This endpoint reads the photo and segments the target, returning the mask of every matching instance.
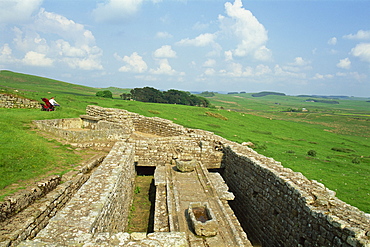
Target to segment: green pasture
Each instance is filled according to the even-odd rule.
[[[96,105],[124,109],[147,116],[164,118],[186,127],[207,130],[230,140],[240,143],[250,141],[255,145],[254,150],[266,156],[271,157],[297,172],[302,172],[307,178],[317,180],[336,192],[338,197],[348,203],[370,213],[370,136],[369,126],[370,103],[363,99],[352,98],[344,100],[336,100],[341,103],[336,105],[313,102],[304,102],[305,98],[289,96],[268,96],[255,98],[248,94],[226,95],[220,94],[208,99],[215,107],[205,108],[177,105],[146,103],[120,100],[119,94],[130,90],[113,88],[114,99],[99,98],[94,95],[99,89],[80,86],[38,77],[5,71],[0,71],[0,89],[11,91],[18,90],[18,94],[41,101],[42,97],[54,96],[62,106],[54,112],[43,112],[39,110],[21,109],[0,109],[1,142],[0,163],[0,191],[4,195],[13,191],[6,191],[7,186],[36,177],[55,170],[59,173],[72,168],[81,159],[71,147],[40,136],[31,127],[31,120],[77,117],[85,112],[86,105]],[[307,108],[309,112],[285,112],[289,108]],[[312,149],[316,155],[307,155]]]

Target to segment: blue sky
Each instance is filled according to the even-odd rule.
[[[4,69],[37,75],[88,86],[131,88],[148,86],[163,90],[174,89],[189,91],[244,91],[248,92],[273,91],[294,95],[302,94],[339,95],[370,97],[370,1],[352,0],[291,0],[285,1],[271,0],[100,0],[0,0],[0,69]]]

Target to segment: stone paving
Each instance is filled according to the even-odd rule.
[[[208,172],[199,162],[193,172],[181,172],[176,169],[176,166],[171,165],[167,165],[168,183],[167,188],[170,188],[169,194],[172,194],[173,200],[167,200],[171,204],[172,214],[172,223],[171,230],[182,232],[186,232],[189,243],[193,246],[252,246],[248,240],[246,235],[240,226],[234,214],[230,208],[226,200],[220,200],[216,188],[212,183]],[[200,237],[195,234],[191,224],[190,224],[187,211],[190,203],[195,202],[207,203],[215,216],[217,224],[217,235],[210,237]],[[219,191],[220,195],[226,191]]]

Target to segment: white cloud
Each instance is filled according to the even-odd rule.
[[[45,54],[47,53],[49,49],[49,45],[48,45],[46,40],[39,35],[39,34],[35,32],[30,30],[25,29],[27,30],[25,32],[20,29],[14,26],[13,31],[15,36],[13,40],[15,45],[17,49],[23,51],[23,52],[34,51]]]
[[[341,59],[337,65],[336,66],[340,68],[346,69],[350,69],[351,65],[351,60],[350,62],[349,58],[344,58],[346,59]]]
[[[203,67],[214,67],[216,63],[217,62],[213,59],[208,59],[208,60],[204,62]]]
[[[143,0],[109,0],[104,3],[98,3],[97,7],[93,11],[93,15],[97,22],[118,22],[126,19],[130,17],[136,13],[139,9],[143,2]]]
[[[47,58],[45,54],[38,53],[38,52],[31,51],[27,52],[27,53],[22,61],[24,64],[33,66],[48,67],[53,65],[53,60],[49,58]]]
[[[272,71],[269,67],[269,66],[261,64],[259,65],[257,65],[255,69],[255,74],[256,76],[260,76],[271,73]]]
[[[85,56],[87,52],[80,48],[73,46],[68,42],[60,39],[55,42],[55,45],[59,53],[59,55],[69,57],[83,57]]]
[[[316,80],[329,79],[333,78],[335,76],[331,74],[328,74],[324,75],[317,73],[316,73],[314,77],[312,79]]]
[[[17,60],[13,57],[12,52],[12,50],[9,45],[9,44],[5,43],[1,48],[0,46],[0,62],[11,63],[11,62],[15,62]]]
[[[40,31],[44,33],[52,33],[56,34],[64,39],[69,40],[73,40],[76,45],[78,46],[95,43],[95,38],[91,31],[87,30],[84,25],[75,22],[61,15],[54,13],[45,11],[45,9],[41,9],[39,12],[36,20],[32,27],[35,31]]]
[[[157,32],[156,35],[157,38],[171,38],[174,36],[172,35],[167,32]]]
[[[273,71],[273,75],[274,79],[279,78],[283,80],[300,79],[305,79],[307,78],[307,74],[302,70],[307,70],[311,68],[311,67],[307,65],[303,65],[301,63],[297,63],[302,65],[299,66],[298,65],[292,66],[281,66],[277,64],[274,68]],[[309,62],[305,62],[304,64],[309,64]],[[297,57],[296,60],[297,62]]]
[[[82,57],[84,58],[72,57],[65,57],[61,59],[63,62],[67,63],[68,66],[74,69],[91,70],[101,70],[104,68],[103,67],[100,63],[100,59],[98,58],[102,55],[98,54],[99,55],[87,54],[89,55]]]
[[[95,38],[91,31],[87,30],[83,25],[75,22],[61,15],[45,11],[45,9],[40,9],[39,13],[35,17],[34,22],[22,27],[22,29],[15,27],[13,30],[15,37],[13,41],[17,49],[27,54],[23,60],[26,64],[33,64],[30,60],[31,57],[38,59],[35,63],[45,66],[51,62],[48,59],[58,63],[65,64],[71,68],[87,70],[99,70],[103,69],[100,60],[103,51],[95,45]],[[45,54],[45,57],[40,56]]]
[[[202,34],[197,37],[193,39],[188,39],[190,38],[183,39],[176,43],[176,44],[180,45],[189,46],[193,46],[202,47],[207,46],[213,43],[217,35],[209,33],[204,33],[206,34]]]
[[[204,75],[209,76],[211,76],[215,74],[216,73],[214,69],[212,68],[208,68],[204,71]]]
[[[127,64],[118,69],[121,72],[129,72],[142,73],[146,71],[148,67],[147,65],[141,56],[136,52],[135,52],[130,56],[124,56],[122,60],[123,61]],[[116,57],[118,56],[115,53]]]
[[[207,23],[203,23],[197,22],[193,27],[194,30],[204,30],[208,28],[209,26],[209,24]]]
[[[347,39],[364,40],[369,40],[370,38],[370,30],[368,31],[360,30],[355,34],[351,34],[343,36],[343,38]]]
[[[337,43],[337,38],[335,37],[333,37],[329,39],[328,42],[329,45],[336,45]]]
[[[233,56],[232,51],[226,51],[224,52],[225,60],[225,61],[229,61],[233,60]]]
[[[266,43],[268,40],[268,35],[266,30],[264,27],[251,12],[251,11],[244,9],[241,0],[235,0],[233,5],[229,2],[225,3],[225,7],[226,13],[229,18],[220,15],[219,19],[223,33],[230,34],[236,38],[238,42],[237,48],[233,50],[233,55],[244,57],[242,56],[252,55],[255,59],[260,60],[271,60],[271,51],[266,47]]]
[[[1,53],[0,51],[1,56],[7,56],[5,57],[11,56],[12,52],[12,50],[9,46],[8,44],[4,44],[2,48],[0,49]]]
[[[292,65],[297,66],[304,66],[309,64],[309,62],[304,60],[302,57],[297,57],[294,59],[294,63],[290,64]]]
[[[176,73],[176,72],[170,65],[167,59],[160,59],[159,62],[159,66],[156,70],[152,69],[151,68],[150,73],[160,75],[175,75]]]
[[[310,70],[312,69],[311,62],[303,59],[302,57],[296,57],[292,63],[288,63],[288,65],[286,66],[279,67],[282,71],[284,73],[291,73],[290,76],[293,76],[294,73],[299,73],[305,70]],[[279,69],[275,70],[278,71],[279,71]]]
[[[361,74],[357,72],[350,72],[348,73],[338,72],[337,71],[336,76],[343,77],[348,77],[352,79],[354,79],[358,81],[362,81],[366,80],[367,76],[366,74]]]
[[[351,54],[356,57],[359,57],[362,61],[369,62],[370,64],[370,43],[362,43],[357,45],[351,50]]]
[[[259,78],[263,76],[271,75],[272,71],[270,67],[266,65],[260,64],[258,65],[254,68],[250,66],[243,67],[243,65],[239,63],[230,63],[228,67],[228,69],[224,69],[219,71],[220,75],[238,78],[238,77]]]
[[[154,57],[157,58],[174,58],[176,57],[176,53],[172,48],[170,45],[163,45],[161,48],[157,49],[154,53]]]
[[[34,12],[38,10],[43,0],[3,0],[1,1],[0,14],[0,23],[6,23],[4,24],[15,23],[19,23],[24,22],[29,20]]]

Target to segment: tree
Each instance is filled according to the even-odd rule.
[[[167,102],[164,98],[162,92],[154,88],[150,87],[145,87],[143,88],[135,88],[130,91],[133,99],[137,101],[145,102],[160,103],[167,103]]]
[[[203,97],[211,97],[215,96],[215,93],[213,92],[205,91],[200,94],[199,95]]]
[[[96,96],[100,97],[109,98],[113,98],[113,96],[112,92],[108,90],[103,90],[105,91],[98,91],[96,94]]]
[[[172,89],[169,90],[163,93],[164,97],[167,101],[168,103],[172,104],[191,105],[190,94],[186,92]]]
[[[126,100],[131,100],[132,99],[132,95],[129,93],[123,93],[120,95],[121,99]]]

